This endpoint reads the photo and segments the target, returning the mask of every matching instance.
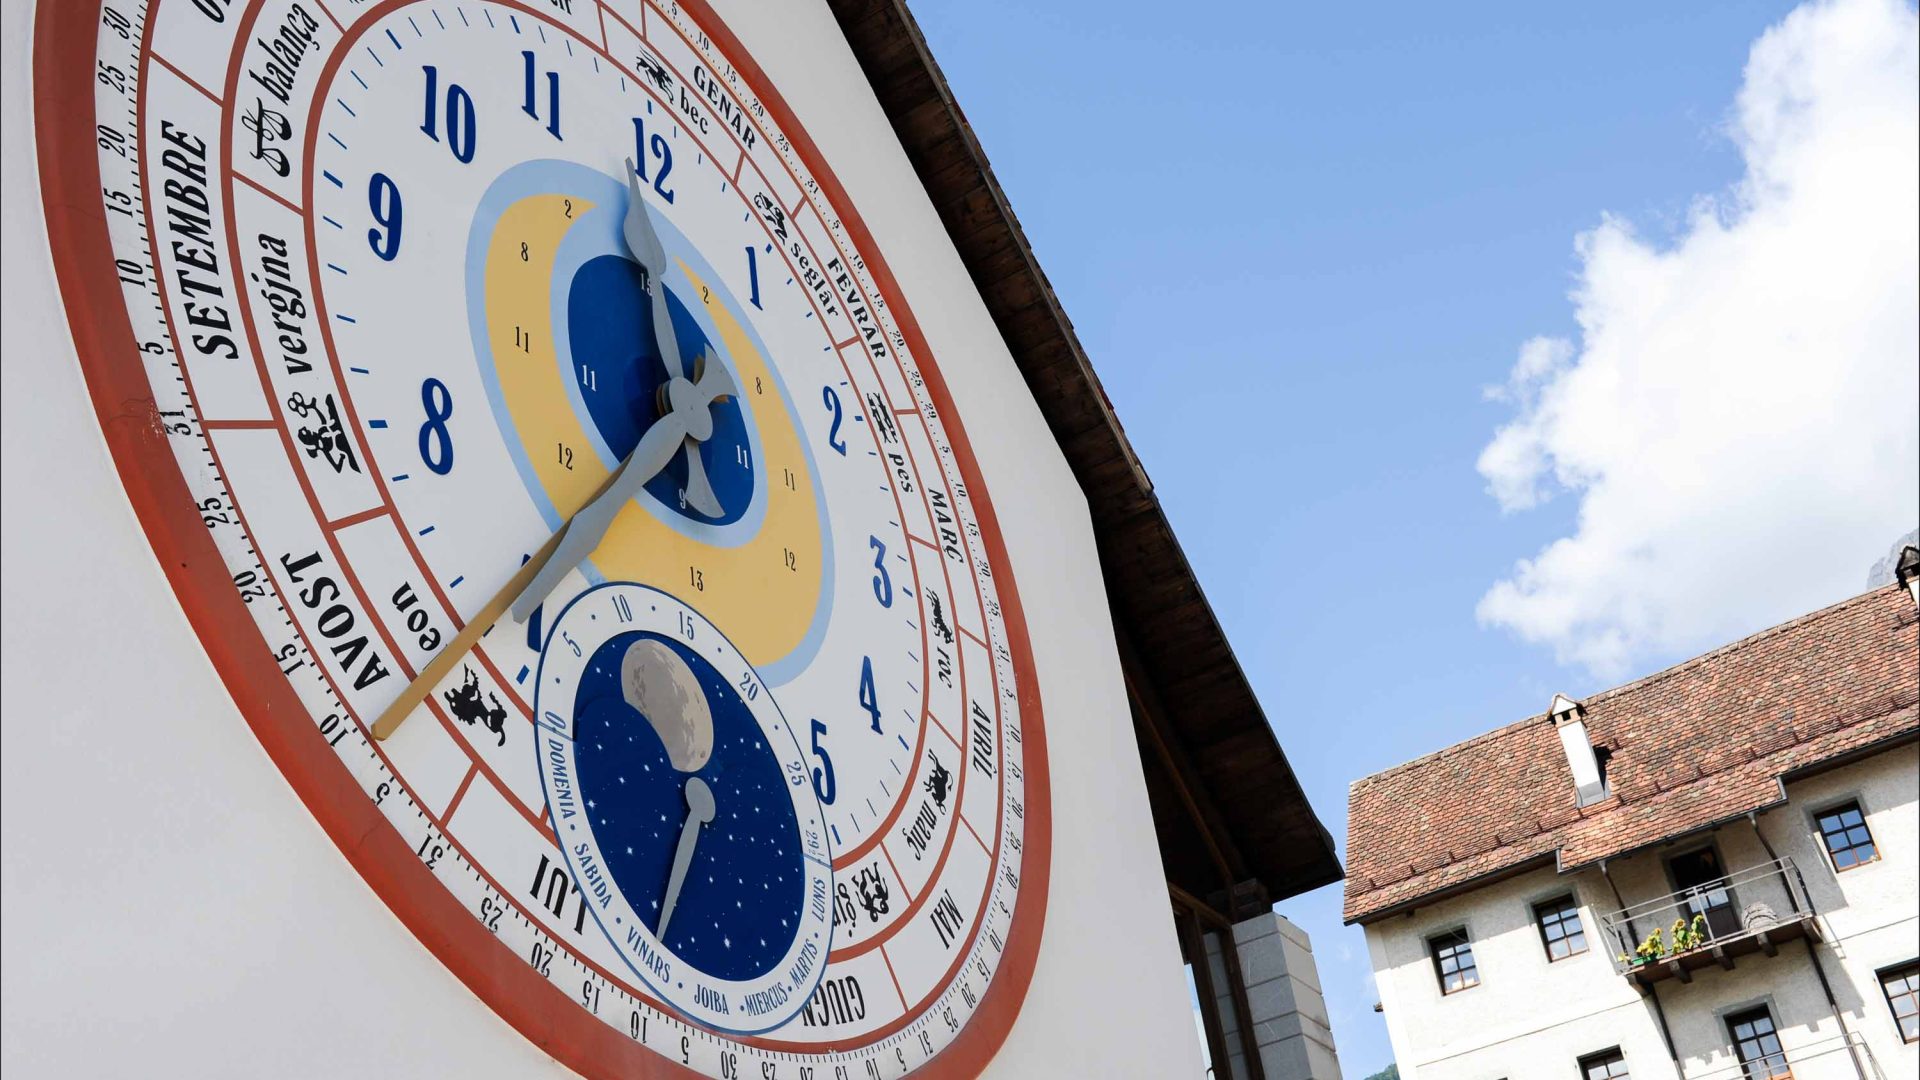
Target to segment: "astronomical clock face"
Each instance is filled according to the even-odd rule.
[[[395,911],[480,997],[566,1063],[590,1074],[869,1079],[977,1070],[1003,1039],[1029,978],[1044,908],[1047,824],[1040,717],[1019,609],[983,483],[931,356],[851,204],[752,57],[703,4],[487,0],[116,0],[43,6],[37,78],[49,228],[85,371],[131,498],[191,620],[255,732],[348,857]]]

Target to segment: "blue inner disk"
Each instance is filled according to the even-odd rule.
[[[688,776],[699,775],[711,789],[716,809],[714,820],[702,827],[664,944],[694,968],[720,980],[745,981],[767,973],[785,956],[798,932],[806,893],[798,825],[780,765],[746,703],[710,663],[679,641],[646,631],[615,634],[592,653],[574,699],[578,787],[588,809],[589,824],[614,882],[637,914],[654,930],[687,813],[684,789]],[[675,770],[652,723],[623,699],[620,666],[627,649],[642,638],[662,642],[688,663],[708,699],[713,725],[713,755],[695,774]],[[618,938],[625,930],[609,927]]]
[[[605,254],[582,263],[569,285],[567,327],[575,366],[574,380],[595,426],[616,459],[624,460],[656,417],[655,391],[670,379],[655,342],[651,301],[642,286],[643,274],[637,263],[616,254]],[[746,422],[737,398],[730,398],[713,406],[714,432],[699,448],[707,477],[725,513],[713,519],[679,503],[678,493],[687,481],[686,455],[677,453],[668,467],[645,486],[651,494],[689,520],[724,525],[739,520],[752,502],[753,478]],[[711,343],[678,297],[668,290],[668,309],[690,375],[692,361]]]

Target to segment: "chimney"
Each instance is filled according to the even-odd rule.
[[[1556,727],[1576,785],[1577,805],[1584,807],[1605,799],[1608,794],[1602,762],[1591,743],[1583,718],[1584,708],[1581,703],[1563,694],[1555,694],[1549,709],[1549,717]]]
[[[1920,604],[1920,548],[1908,544],[1901,552],[1897,562],[1895,573],[1896,579],[1900,585],[1908,590],[1915,600],[1916,604]]]

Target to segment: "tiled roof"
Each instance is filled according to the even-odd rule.
[[[1584,719],[1594,746],[1610,749],[1609,799],[1578,809],[1574,782],[1552,722],[1542,714],[1355,782],[1350,788],[1345,917],[1350,923],[1536,860],[1555,857],[1563,869],[1583,866],[1777,803],[1780,776],[1920,730],[1920,622],[1912,597],[1898,585],[1881,588],[1767,630],[1630,684],[1585,698]]]

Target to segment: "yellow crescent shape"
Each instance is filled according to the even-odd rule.
[[[822,597],[823,549],[815,487],[801,439],[766,360],[715,287],[682,261],[678,263],[717,331],[719,349],[732,360],[744,407],[760,438],[756,495],[768,501],[756,535],[736,546],[713,546],[682,534],[636,500],[623,509],[592,556],[595,567],[610,580],[640,581],[682,598],[722,629],[750,663],[764,667],[785,657],[804,641]],[[564,195],[534,195],[518,201],[501,214],[489,243],[485,279],[487,331],[500,391],[527,460],[555,510],[569,517],[591,498],[610,472],[595,454],[557,364],[551,294],[553,264],[563,237],[590,204]]]

